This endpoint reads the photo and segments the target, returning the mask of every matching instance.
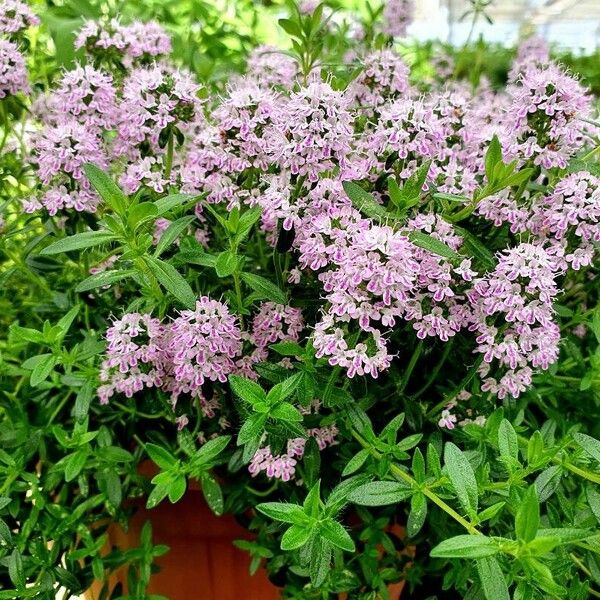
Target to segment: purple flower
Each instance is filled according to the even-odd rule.
[[[97,21],[87,21],[79,32],[75,40],[75,49],[85,48],[86,52],[100,59],[110,62],[120,62],[129,67],[139,64],[148,63],[151,59],[171,53],[171,45],[169,37],[158,23],[154,22],[143,23],[135,22],[128,26],[124,26],[116,19]]]
[[[98,389],[98,393],[101,403],[107,403],[110,397],[117,393],[121,393],[129,397],[147,387],[161,386],[162,379],[160,363],[162,359],[161,341],[164,329],[159,320],[152,317],[148,314],[130,313],[118,320],[107,330],[106,337],[108,343],[105,358],[102,364],[100,372],[100,380],[102,384]]]
[[[508,128],[511,139],[508,149],[509,156],[528,160],[547,169],[554,167],[565,168],[569,160],[584,144],[584,128],[579,118],[587,116],[590,110],[590,99],[586,94],[586,89],[575,79],[567,74],[556,65],[550,64],[545,67],[527,70],[521,77],[518,83],[510,88],[512,99],[512,105],[509,110]]]
[[[12,42],[0,39],[0,99],[21,92],[28,94],[30,91],[24,57],[18,50],[16,45]]]
[[[502,253],[495,270],[475,280],[473,287],[467,294],[474,311],[474,320],[470,328],[477,333],[477,351],[483,354],[484,361],[478,371],[485,380],[481,390],[492,392],[501,399],[509,395],[517,397],[530,385],[534,367],[546,369],[558,359],[560,330],[553,319],[553,303],[558,293],[556,278],[561,271],[558,259],[540,244],[523,243]],[[492,363],[496,365],[500,373],[495,376],[490,376]]]
[[[357,105],[373,109],[385,103],[391,102],[409,91],[409,69],[400,56],[391,50],[385,49],[366,55],[363,60],[363,69],[355,80],[349,86],[348,93],[353,96]]]
[[[0,6],[0,33],[7,34],[15,34],[30,26],[38,25],[40,21],[38,17],[34,14],[28,5],[20,0],[3,0]]]
[[[205,380],[225,382],[229,374],[235,371],[235,359],[242,351],[241,334],[236,317],[230,313],[228,307],[222,303],[203,296],[197,301],[195,310],[186,310],[165,329],[165,337],[162,341],[167,371],[166,389],[171,392],[173,404],[182,393],[198,394]]]
[[[261,304],[259,311],[254,318],[252,322],[252,332],[250,336],[250,341],[258,348],[266,348],[270,345],[282,341],[298,341],[300,334],[304,327],[301,310],[297,308],[286,306],[272,302],[266,302]]]
[[[112,129],[116,124],[118,117],[116,91],[111,75],[87,65],[85,66],[76,66],[73,70],[65,72],[59,86],[50,98],[49,103],[60,122],[70,116],[83,125],[107,129]]]
[[[382,28],[384,33],[393,37],[405,37],[407,33],[407,28],[414,21],[415,5],[414,0],[386,0],[382,18],[383,27]]]
[[[352,149],[351,142],[353,134],[353,118],[349,110],[350,98],[343,92],[333,90],[330,85],[315,78],[305,87],[292,94],[284,109],[280,112],[279,125],[288,142],[281,151],[280,167],[288,169],[294,175],[306,176],[310,182],[316,182],[320,174],[332,170],[338,165],[343,171]]]
[[[119,121],[115,146],[117,153],[134,157],[139,153],[139,144],[150,143],[154,148],[158,147],[161,132],[168,127],[181,127],[192,122],[201,111],[201,103],[197,94],[200,88],[186,71],[177,71],[169,72],[156,65],[151,67],[138,68],[132,71],[123,84],[123,100],[119,107]]]
[[[257,84],[267,89],[271,89],[274,86],[280,86],[285,89],[291,89],[293,86],[298,74],[298,66],[295,60],[276,47],[263,45],[264,46],[258,46],[252,50],[248,58],[247,69],[248,76],[252,77]]]
[[[94,163],[106,168],[107,162],[98,132],[75,121],[71,120],[55,126],[45,128],[35,141],[35,151],[38,168],[38,175],[43,184],[49,184],[56,176],[67,175],[70,180],[74,180],[80,184],[83,189],[89,189],[89,183],[84,176],[83,167],[86,163]]]

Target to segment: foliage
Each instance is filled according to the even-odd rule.
[[[236,543],[251,554],[253,572],[263,565],[285,598],[388,598],[388,584],[406,579],[408,598],[584,599],[600,595],[600,392],[600,310],[595,257],[599,238],[584,238],[596,216],[557,239],[548,256],[569,252],[569,266],[554,269],[546,296],[534,284],[521,295],[537,309],[550,311],[543,339],[557,335],[555,360],[533,362],[530,378],[516,393],[500,393],[489,380],[484,356],[475,319],[458,331],[421,334],[410,318],[397,314],[385,321],[386,292],[399,282],[388,278],[379,297],[366,279],[359,290],[378,317],[336,314],[331,297],[353,278],[325,279],[349,239],[340,234],[348,214],[365,249],[345,263],[363,270],[385,259],[389,277],[411,278],[411,268],[435,269],[418,297],[425,314],[444,303],[434,296],[437,280],[467,272],[451,292],[470,303],[484,284],[498,285],[510,251],[558,236],[541,202],[574,174],[580,191],[598,172],[598,124],[592,110],[561,125],[566,129],[586,121],[562,164],[548,165],[523,151],[524,140],[487,129],[482,137],[472,184],[447,189],[446,150],[458,146],[463,106],[451,106],[452,132],[445,131],[440,151],[406,156],[386,145],[399,118],[383,133],[385,150],[363,146],[365,156],[380,153],[366,171],[346,169],[355,144],[376,135],[390,104],[443,94],[442,81],[449,77],[474,106],[505,97],[516,52],[476,41],[459,48],[393,39],[381,29],[382,7],[314,6],[314,10],[268,2],[153,1],[118,3],[122,25],[155,20],[171,35],[173,49],[159,85],[143,93],[169,97],[170,121],[157,118],[149,135],[119,154],[124,120],[105,128],[96,159],[82,161],[80,174],[67,160],[45,181],[38,138],[60,129],[50,100],[79,62],[109,72],[121,103],[129,72],[150,67],[157,55],[97,54],[73,47],[84,20],[115,16],[112,3],[74,0],[31,4],[42,22],[10,36],[27,58],[31,88],[0,98],[0,375],[0,598],[73,598],[97,580],[104,582],[102,599],[145,598],[155,559],[169,549],[153,542],[150,523],[143,528],[139,547],[105,552],[109,522],[126,525],[133,511],[130,499],[143,497],[149,509],[181,500],[190,480],[198,481],[213,513],[249,514],[254,540]],[[269,102],[291,97],[301,107],[274,125],[284,131],[281,154],[248,154],[244,129],[222,112],[244,72],[267,107],[264,120],[248,128],[259,141],[272,124]],[[365,72],[364,55],[381,51],[407,63],[405,81],[381,90]],[[293,162],[315,138],[293,129],[310,107],[330,116],[325,152]],[[190,152],[209,150],[211,159],[228,149],[231,154],[194,187],[182,174]],[[302,228],[317,221],[316,205],[332,211],[322,231],[327,258],[315,268],[303,257],[314,241]],[[598,57],[577,57],[555,52],[598,95]],[[45,194],[62,185],[92,204],[49,208]],[[486,334],[504,335],[516,321],[493,308],[480,319],[495,318]],[[540,151],[555,150],[547,122],[530,121],[529,135],[539,135]],[[154,161],[132,187],[129,168],[139,159]],[[282,80],[262,89],[273,58],[283,70]],[[109,574],[128,568],[128,590],[110,586]],[[322,318],[338,316],[335,353]],[[150,459],[159,471],[150,481],[140,473],[140,465]],[[288,176],[285,200],[274,205],[279,177]],[[265,44],[280,44],[284,52],[254,53]],[[344,105],[349,95],[370,100],[366,106]],[[584,249],[592,257],[579,268],[570,267]],[[502,201],[514,201],[515,211],[501,219]],[[542,255],[529,275],[544,277]],[[509,221],[522,208],[532,222]],[[417,262],[399,272],[407,253]],[[75,143],[95,128],[90,120]],[[78,117],[93,105],[87,95]],[[384,353],[383,366],[368,361]],[[193,101],[184,94],[188,75]],[[352,112],[348,134],[343,119]]]

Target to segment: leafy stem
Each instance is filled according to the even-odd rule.
[[[390,464],[390,470],[397,479],[405,482],[412,488],[419,491],[466,529],[472,535],[482,535],[480,531],[469,521],[463,517],[436,494],[429,487],[419,483],[410,475],[395,464]],[[366,440],[357,432],[353,428],[352,435],[375,459],[380,460],[383,455],[378,451]]]

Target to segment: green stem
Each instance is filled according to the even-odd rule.
[[[441,409],[447,405],[450,401],[454,399],[459,392],[462,391],[475,376],[479,367],[483,360],[483,356],[481,354],[471,367],[463,379],[454,389],[452,393],[447,396],[426,413],[426,417],[429,418],[436,414]]]
[[[472,535],[482,535],[473,524],[463,517],[436,494],[430,488],[418,484],[413,477],[394,464],[390,464],[390,469],[396,479],[401,480],[408,484],[413,489],[418,490],[422,493],[435,504],[459,523]],[[352,430],[352,435],[372,456],[378,460],[382,459],[382,455],[354,430]]]
[[[445,363],[447,359],[453,344],[454,338],[451,338],[446,344],[442,355],[440,359],[431,373],[428,379],[424,385],[411,397],[415,399],[418,398],[432,385],[436,378],[439,372]]]
[[[240,279],[240,275],[237,269],[233,274],[234,285],[236,297],[238,305],[238,311],[240,320],[240,324],[243,330],[244,325],[244,321],[242,312],[243,308],[243,299],[241,289]]]
[[[50,425],[58,415],[65,405],[69,398],[71,394],[71,390],[70,389],[67,393],[59,403],[51,415],[49,419],[47,424]]]
[[[592,472],[569,463],[561,462],[560,458],[553,459],[553,463],[559,464],[563,466],[568,470],[575,474],[576,474],[585,479],[591,481],[595,483],[600,484],[600,476]]]
[[[135,416],[139,416],[143,418],[152,419],[160,419],[165,417],[163,413],[154,414],[146,413],[140,411],[136,409],[133,409],[117,401],[111,399],[111,405],[115,406],[121,410],[126,412]]]
[[[423,350],[424,346],[423,340],[420,340],[414,350],[408,365],[397,388],[398,392],[402,394],[407,386],[413,371],[420,356]]]
[[[174,150],[174,138],[173,133],[174,132],[170,131],[168,140],[167,145],[167,151],[165,163],[165,180],[169,181],[171,176],[172,167]]]
[[[584,161],[588,160],[590,158],[599,151],[600,151],[600,145],[599,143],[596,147],[589,152],[584,155],[581,160]]]
[[[2,138],[0,142],[0,154],[3,150],[6,142],[8,138],[9,130],[8,111],[7,113],[6,107],[4,102],[0,100],[0,114],[2,118],[3,125],[3,129],[4,129]]]
[[[256,496],[261,497],[266,497],[270,495],[274,491],[277,489],[278,483],[276,482],[270,487],[266,490],[262,491],[256,489],[248,485],[244,485],[244,489]]]

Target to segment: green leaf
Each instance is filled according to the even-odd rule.
[[[79,305],[74,305],[57,323],[57,325],[60,329],[62,333],[61,338],[62,340],[70,328],[75,318],[79,312]]]
[[[430,556],[440,558],[484,558],[498,553],[499,549],[493,540],[483,535],[459,535],[445,540],[440,543],[431,550]]]
[[[8,545],[12,545],[12,534],[10,529],[4,520],[0,519],[0,540],[4,542],[4,543]]]
[[[292,404],[285,402],[277,405],[269,411],[269,416],[273,418],[291,422],[295,422],[298,423],[303,421],[303,416],[299,412]]]
[[[577,444],[581,446],[586,453],[600,463],[600,442],[594,438],[586,434],[582,433],[574,433],[573,437]]]
[[[217,257],[215,265],[215,269],[218,276],[222,278],[227,277],[233,274],[236,270],[238,266],[238,257],[231,251],[227,250],[220,253]]]
[[[36,387],[41,383],[47,379],[57,362],[57,358],[51,354],[37,355],[38,360],[30,376],[30,384],[32,387]]]
[[[403,196],[403,208],[409,208],[418,203],[424,185],[432,162],[431,160],[428,160],[420,166],[405,182],[402,188],[401,192]]]
[[[498,441],[500,456],[506,459],[512,459],[518,462],[518,444],[517,435],[511,423],[507,419],[503,419],[498,429]]]
[[[215,438],[211,439],[204,443],[202,447],[196,452],[193,458],[194,466],[204,465],[213,461],[222,453],[229,443],[232,437],[228,435],[222,435]]]
[[[175,503],[179,501],[184,494],[186,489],[187,484],[186,479],[183,475],[177,475],[173,480],[169,486],[168,496],[171,503]]]
[[[329,574],[332,550],[331,544],[326,540],[320,537],[315,536],[311,545],[310,552],[310,557],[309,572],[312,585],[317,589],[321,586]]]
[[[361,468],[369,456],[369,452],[368,449],[362,449],[350,459],[346,465],[342,473],[343,477],[347,476],[355,472]]]
[[[304,348],[295,342],[289,341],[283,341],[268,346],[277,353],[283,356],[303,356],[305,352]]]
[[[355,552],[355,544],[351,537],[344,527],[338,522],[332,518],[328,518],[320,523],[320,534],[334,546],[348,552]]]
[[[10,579],[15,586],[20,589],[25,588],[25,583],[26,583],[21,554],[17,548],[15,548],[8,559],[8,571]]]
[[[462,261],[463,257],[448,246],[443,242],[422,231],[408,231],[406,234],[410,241],[415,245],[432,253],[454,261]]]
[[[93,187],[98,193],[104,201],[113,211],[119,215],[124,216],[127,205],[127,199],[123,192],[105,172],[97,166],[91,163],[87,163],[84,167],[85,174]]]
[[[108,470],[103,475],[103,479],[99,479],[99,485],[103,480],[104,484],[104,491],[108,501],[114,508],[118,508],[122,501],[122,491],[120,478],[116,471]]]
[[[194,220],[195,216],[191,215],[182,217],[170,223],[161,236],[157,244],[154,254],[155,257],[159,257],[181,234]]]
[[[237,439],[237,446],[250,442],[259,438],[263,431],[267,416],[264,414],[254,414],[247,418],[240,429]]]
[[[95,274],[88,277],[79,283],[74,289],[75,292],[83,292],[109,285],[121,280],[132,276],[136,274],[136,270],[131,269],[125,270],[110,270]]]
[[[424,482],[426,477],[425,470],[425,462],[421,451],[417,448],[413,454],[412,463],[411,467],[412,467],[413,476],[419,485]]]
[[[355,208],[368,217],[376,219],[383,219],[390,216],[382,205],[378,203],[372,195],[364,190],[361,186],[351,181],[344,181],[342,185],[345,192],[352,202]]]
[[[188,283],[180,273],[171,265],[159,259],[150,256],[146,256],[145,261],[152,273],[163,287],[168,291],[188,309],[194,309],[196,302],[196,296]]]
[[[155,205],[157,209],[157,216],[160,216],[172,210],[172,209],[197,199],[199,196],[177,193],[166,196],[155,201]]]
[[[136,204],[129,209],[128,214],[127,222],[129,226],[134,231],[146,222],[156,218],[158,212],[155,204],[151,202],[140,202],[142,203]]]
[[[176,464],[177,460],[169,451],[162,447],[152,443],[146,443],[144,447],[151,460],[163,470],[169,470]]]
[[[274,520],[292,524],[303,525],[308,523],[309,521],[307,516],[299,505],[275,502],[260,503],[256,506],[256,510]]]
[[[306,441],[303,458],[304,474],[305,483],[309,487],[314,485],[318,479],[321,463],[320,451],[317,443],[313,436]]]
[[[488,182],[492,183],[494,182],[493,177],[494,169],[498,163],[502,162],[502,148],[497,135],[494,135],[486,152],[485,157],[485,171]]]
[[[215,514],[219,516],[223,514],[224,508],[224,502],[222,490],[220,486],[213,476],[206,472],[204,472],[201,476],[200,480],[202,488],[203,495],[208,505]]]
[[[287,551],[295,550],[305,545],[308,541],[312,532],[312,528],[302,525],[297,525],[295,524],[288,528],[282,537],[281,544],[281,549]]]
[[[479,513],[477,520],[480,523],[491,519],[499,513],[506,504],[503,500],[494,504]]]
[[[159,484],[153,488],[148,497],[146,504],[146,509],[151,509],[157,506],[163,499],[167,497],[169,490],[169,484]]]
[[[80,450],[68,456],[64,464],[65,482],[73,481],[81,472],[87,460],[88,456],[87,450]]]
[[[445,448],[445,464],[448,475],[462,507],[467,513],[476,513],[478,508],[478,492],[475,474],[471,465],[465,455],[456,445],[451,442],[447,442]]]
[[[241,273],[241,279],[254,291],[257,299],[267,299],[279,304],[286,305],[288,301],[285,293],[276,285],[264,277],[250,273]]]
[[[586,497],[591,510],[599,524],[600,522],[600,492],[591,484],[586,487]]]
[[[515,527],[517,539],[528,542],[534,539],[538,530],[540,523],[540,508],[535,485],[531,485],[527,490],[519,505],[515,519]]]
[[[266,399],[266,393],[259,384],[250,379],[235,375],[230,375],[228,379],[231,389],[239,398],[252,405],[258,402],[264,402]]]
[[[352,426],[358,433],[369,441],[374,442],[376,438],[373,429],[371,421],[365,411],[356,403],[353,403],[346,406],[347,414]]]
[[[530,465],[534,465],[542,459],[544,448],[544,441],[539,431],[535,431],[530,438],[528,443],[527,450],[527,461]]]
[[[536,538],[549,537],[556,538],[560,544],[572,544],[598,535],[597,530],[578,528],[570,528],[566,527],[564,528],[553,528],[539,529],[537,532]]]
[[[267,402],[270,404],[283,401],[292,395],[300,384],[303,374],[301,373],[297,373],[292,376],[285,379],[281,382],[272,387],[267,396]]]
[[[10,326],[11,333],[19,340],[27,341],[38,344],[44,343],[45,339],[43,333],[39,331],[31,328],[27,328],[14,324]]]
[[[454,230],[463,238],[463,243],[462,247],[470,256],[474,257],[485,270],[493,270],[496,265],[496,260],[494,254],[487,247],[484,243],[480,241],[478,237],[467,230],[454,224],[453,226]]]
[[[476,559],[477,571],[486,600],[510,600],[510,597],[507,584],[497,559],[491,556]]]
[[[123,448],[116,446],[107,446],[99,448],[95,451],[96,456],[102,460],[115,463],[126,463],[134,461],[134,456],[130,452]]]
[[[317,480],[310,489],[303,503],[303,509],[305,514],[316,519],[319,515],[321,511],[320,482],[320,480]]]
[[[364,484],[351,492],[348,496],[349,501],[359,505],[368,506],[381,506],[400,503],[412,495],[412,489],[405,484],[400,482],[386,481],[376,481]]]
[[[551,497],[558,487],[562,476],[561,467],[557,465],[552,465],[539,474],[535,481],[535,485],[540,502],[544,502]]]
[[[236,231],[236,241],[239,243],[247,236],[253,226],[260,218],[262,211],[261,206],[255,206],[248,210],[241,215]]]
[[[302,31],[299,26],[297,22],[291,19],[287,18],[281,18],[278,22],[281,27],[285,32],[294,37],[298,38],[302,38]]]
[[[407,522],[407,535],[410,537],[414,537],[421,529],[424,525],[427,513],[427,500],[424,494],[417,492],[411,497],[411,508]]]
[[[102,230],[90,231],[77,234],[58,240],[41,250],[40,255],[51,255],[93,247],[115,240],[116,236],[110,232]]]

